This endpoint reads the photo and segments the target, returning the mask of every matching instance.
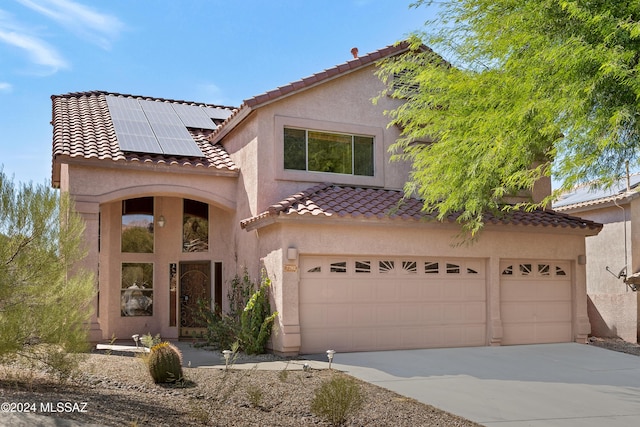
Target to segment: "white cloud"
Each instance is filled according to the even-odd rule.
[[[33,63],[46,67],[51,72],[55,72],[61,69],[69,68],[69,65],[59,52],[43,40],[35,35],[31,34],[29,30],[23,28],[12,20],[11,16],[0,10],[0,42],[17,48],[25,52]]]
[[[10,83],[4,82],[0,82],[0,92],[11,92],[13,88],[13,87]]]
[[[112,41],[117,37],[124,28],[124,24],[115,16],[98,12],[89,7],[71,0],[15,0],[23,5],[53,20],[70,31],[83,38],[87,39],[105,49],[109,49]]]

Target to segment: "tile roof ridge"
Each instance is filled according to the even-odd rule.
[[[227,106],[203,102],[191,101],[156,97],[131,94],[127,94],[98,90],[90,91],[70,92],[65,94],[51,95],[51,99],[60,98],[78,98],[84,96],[97,96],[102,95],[106,96],[108,95],[118,97],[130,98],[154,101],[200,106],[210,108],[217,108],[231,110],[235,110],[239,107],[231,106]]]

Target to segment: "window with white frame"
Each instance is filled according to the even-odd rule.
[[[284,169],[289,170],[296,170],[318,172],[325,172],[361,176],[374,176],[374,137],[372,136],[337,133],[285,127],[284,132]]]

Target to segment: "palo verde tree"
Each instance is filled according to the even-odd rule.
[[[383,95],[405,99],[405,103],[389,113],[392,122],[403,129],[401,137],[393,146],[394,157],[412,161],[413,169],[406,191],[424,198],[426,209],[436,211],[441,219],[454,212],[462,213],[459,218],[466,231],[474,235],[483,227],[483,213],[520,209],[530,209],[548,204],[561,191],[580,183],[598,181],[606,185],[625,174],[625,163],[637,167],[640,142],[640,2],[597,0],[465,0],[441,2],[419,0],[411,7],[439,6],[438,18],[425,24],[425,32],[417,33],[410,40],[411,48],[407,53],[380,63],[379,75],[389,86]],[[562,188],[540,203],[526,202],[513,206],[503,204],[504,197],[530,190],[538,179],[553,175],[562,183]]]
[[[83,258],[81,242],[84,223],[74,211],[67,195],[60,195],[54,190],[44,185],[22,184],[16,185],[0,170],[0,358],[20,354],[44,362],[54,370],[70,368],[70,354],[85,349],[87,345],[86,323],[91,315],[91,303],[95,291],[92,275],[75,268],[76,262]]]

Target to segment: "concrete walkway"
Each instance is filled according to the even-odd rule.
[[[322,361],[317,355],[312,359],[308,359],[304,357],[294,360],[281,360],[273,361],[269,355],[256,355],[256,356],[236,360],[232,365],[233,369],[252,369],[256,368],[260,370],[303,370],[304,364],[308,364],[312,369],[328,369],[328,363],[326,355]],[[172,342],[178,347],[182,353],[183,359],[183,366],[195,368],[210,368],[225,369],[225,359],[220,351],[212,351],[194,347],[192,343],[186,342]]]
[[[335,354],[333,366],[356,377],[487,426],[504,427],[544,426],[565,427],[623,427],[640,425],[640,357],[580,344],[569,343],[521,346],[417,350]],[[323,354],[311,358],[320,361],[326,359]]]

